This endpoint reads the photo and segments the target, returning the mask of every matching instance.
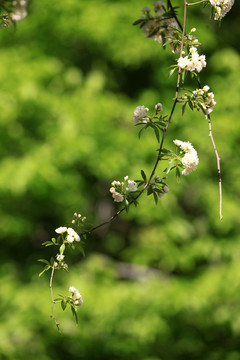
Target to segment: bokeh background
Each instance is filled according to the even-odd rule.
[[[199,154],[200,161],[197,171],[177,183],[173,174],[168,177],[170,192],[156,206],[152,198],[142,196],[140,206],[93,233],[85,243],[86,258],[69,253],[70,273],[56,273],[54,293],[67,293],[69,285],[77,287],[83,296],[84,304],[79,310],[79,327],[75,326],[70,311],[56,308],[56,316],[62,325],[63,336],[59,335],[53,321],[49,317],[51,309],[48,273],[38,278],[42,266],[36,260],[54,255],[53,248],[43,248],[42,243],[54,236],[54,229],[71,223],[74,211],[85,215],[90,225],[98,224],[108,218],[115,210],[109,191],[111,180],[120,180],[127,175],[132,179],[138,179],[142,168],[149,175],[155,161],[157,144],[152,133],[144,133],[140,141],[132,121],[132,113],[136,106],[144,105],[152,109],[157,102],[163,103],[164,114],[169,114],[175,89],[176,76],[168,78],[169,66],[175,63],[177,57],[168,49],[164,52],[159,44],[145,37],[139,28],[132,25],[145,5],[152,6],[152,2],[147,0],[65,0],[32,0],[29,5],[29,16],[15,27],[0,30],[0,236],[1,240],[0,267],[0,360],[97,359],[162,360],[240,360],[240,224],[239,153],[240,133],[239,110],[240,76],[240,29],[239,25],[240,5],[237,0],[232,10],[223,20],[221,25],[210,19],[210,8],[194,7],[189,8],[187,31],[196,26],[198,39],[203,43],[201,53],[206,54],[208,66],[201,73],[202,83],[210,86],[217,102],[212,118],[215,139],[221,158],[223,185],[223,223],[219,222],[217,173],[215,156],[208,134],[208,125],[203,116],[190,110],[182,117],[180,108],[176,111],[167,137],[166,146],[173,149],[172,140],[176,138],[192,142]],[[182,1],[175,0],[173,4],[182,6]],[[162,164],[157,175],[162,175]]]

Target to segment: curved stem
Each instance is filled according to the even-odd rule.
[[[195,5],[206,2],[206,0],[201,0],[193,3],[189,3],[186,5],[191,6]]]
[[[220,163],[220,159],[215,143],[212,131],[212,127],[210,115],[207,115],[208,124],[209,128],[209,136],[212,142],[212,143],[217,161],[218,176],[219,188],[219,208],[220,220],[221,222],[223,218],[222,211],[222,187],[221,172]]]
[[[53,290],[52,286],[54,273],[55,269],[54,264],[53,264],[50,280],[49,288],[50,288],[51,295],[52,301],[51,314],[50,316],[54,321],[57,327],[59,333],[62,335],[60,328],[60,324],[59,324],[54,316],[54,307],[55,303],[54,299]]]

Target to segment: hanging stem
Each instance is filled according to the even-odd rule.
[[[50,288],[51,295],[52,301],[51,314],[50,316],[54,321],[57,327],[59,333],[62,335],[60,328],[60,322],[59,324],[54,316],[54,307],[55,303],[54,299],[53,290],[52,286],[54,273],[55,269],[54,264],[53,264],[50,280],[49,288]]]
[[[219,188],[219,208],[220,220],[221,222],[223,218],[222,211],[222,187],[221,172],[220,163],[220,159],[215,143],[212,131],[212,127],[210,115],[207,115],[208,124],[209,128],[209,136],[212,142],[217,161],[218,176]]]

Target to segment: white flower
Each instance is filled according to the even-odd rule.
[[[133,192],[137,191],[137,183],[135,181],[129,180],[128,181],[128,187],[125,189],[128,191]]]
[[[124,198],[125,197],[121,194],[115,191],[112,195],[113,198],[115,202],[123,202]]]
[[[190,32],[191,32],[191,33],[196,31],[196,30],[195,26],[194,28],[192,28]]]
[[[73,303],[77,306],[80,306],[83,302],[82,296],[81,295],[78,290],[78,288],[77,290],[74,286],[70,286],[72,287],[69,287],[69,292],[71,292],[73,301],[75,302]]]
[[[159,176],[155,176],[155,179],[154,177],[153,181],[158,183],[162,181],[161,177]]]
[[[150,12],[150,8],[146,6],[146,7],[143,8],[142,11],[143,14],[148,13]]]
[[[60,227],[56,229],[55,228],[55,232],[59,234],[62,234],[67,231],[67,227]]]
[[[74,286],[70,286],[69,288],[69,292],[74,293],[78,292],[78,291]]]
[[[68,239],[68,237],[72,237],[74,241],[75,240],[77,242],[81,241],[80,240],[80,236],[75,232],[75,230],[69,227],[67,230],[68,235],[67,238]],[[68,240],[66,241],[70,242]]]
[[[206,62],[205,55],[201,55],[199,56],[197,49],[197,48],[192,46],[189,51],[190,54],[189,55],[184,57],[183,59],[182,55],[178,60],[178,66],[183,69],[190,71],[194,71],[197,70],[197,72],[200,72],[204,66],[205,68],[206,66]]]
[[[71,235],[67,235],[66,240],[68,243],[73,243],[74,241],[74,237]]]
[[[155,29],[159,28],[159,24],[154,20],[149,20],[142,28],[142,30],[145,36],[147,37],[151,37],[153,40],[159,42],[157,43],[162,43],[162,37],[160,31],[159,31],[153,35],[152,34],[157,30]]]
[[[214,19],[217,20],[222,19],[231,9],[234,3],[234,0],[209,0],[209,1],[214,8],[215,8],[216,12]]]
[[[63,261],[65,256],[62,254],[57,254],[57,256],[56,257],[59,262],[62,262]]]
[[[124,179],[126,182],[128,180],[128,176],[125,176]]]
[[[186,68],[187,64],[188,66],[189,61],[188,56],[183,57],[181,56],[178,60],[178,66],[183,69]]]
[[[155,106],[155,109],[157,113],[162,111],[163,109],[163,107],[161,103],[157,103]]]
[[[203,88],[204,93],[205,92],[209,91],[210,87],[207,85],[206,84]]]
[[[113,186],[117,186],[115,185],[120,186],[121,185],[120,181],[118,181],[114,180],[111,184]]]
[[[15,9],[14,9],[13,13],[10,14],[10,16],[12,20],[17,22],[23,20],[27,15],[27,1],[25,0],[21,0],[19,1],[13,1],[12,4],[13,5]]]
[[[190,142],[183,142],[179,140],[174,140],[173,142],[183,150],[185,154],[184,155],[181,160],[182,163],[185,168],[182,172],[183,175],[187,175],[193,171],[197,169],[196,168],[199,162],[199,158],[198,157],[197,152],[191,144]]]
[[[166,184],[163,188],[164,193],[168,193],[169,192],[169,188]]]
[[[162,15],[162,14],[164,11],[165,4],[160,0],[159,1],[155,1],[153,5],[154,9],[154,10],[158,15]]]
[[[137,122],[147,117],[147,112],[150,110],[144,106],[137,106],[137,107],[133,112],[134,116],[133,114],[133,120]]]

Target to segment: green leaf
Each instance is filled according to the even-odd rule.
[[[163,171],[166,172],[167,175],[173,168],[175,168],[177,164],[176,165],[176,161],[177,160],[174,159],[170,160],[168,165],[166,169]]]
[[[145,127],[144,127],[139,131],[138,136],[139,140],[141,136],[143,131],[145,130]]]
[[[160,142],[160,138],[159,131],[156,127],[154,127],[154,131],[158,142]]]
[[[187,103],[186,101],[182,107],[182,115],[184,115],[186,109]]]
[[[59,252],[60,250],[60,254],[63,254],[65,250],[65,244],[62,244],[60,247]]]
[[[48,261],[44,259],[38,259],[37,261],[44,263],[48,265],[50,265],[49,261]]]
[[[177,182],[180,183],[180,181],[181,173],[178,166],[176,168],[176,174]]]
[[[152,194],[153,192],[152,186],[149,186],[147,190],[147,194],[148,196]]]
[[[147,178],[145,173],[142,169],[141,171],[141,175],[144,181],[146,182],[147,180]]]
[[[63,312],[65,310],[67,306],[67,302],[63,300],[61,301],[61,305]]]
[[[174,68],[170,70],[168,77],[171,77],[177,68],[178,67],[174,67]]]
[[[158,204],[158,200],[159,200],[158,196],[156,192],[153,192],[153,194],[156,206]]]
[[[48,271],[51,267],[50,265],[48,266],[46,265],[42,272],[39,273],[39,277],[41,277],[42,276],[44,272]]]
[[[77,312],[74,306],[71,306],[71,310],[74,318],[75,318],[76,324],[78,324],[78,319]]]
[[[55,244],[51,241],[47,241],[42,244],[42,245],[47,247],[48,246],[54,245]]]
[[[134,26],[146,21],[145,19],[139,19],[135,21],[132,25],[134,25]]]
[[[165,148],[163,148],[162,147],[161,152],[166,154],[171,153],[171,151]]]
[[[193,111],[193,105],[191,100],[189,98],[188,104],[192,111]]]

